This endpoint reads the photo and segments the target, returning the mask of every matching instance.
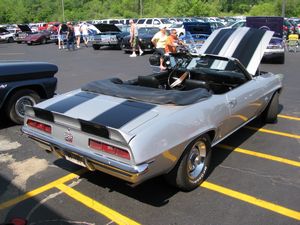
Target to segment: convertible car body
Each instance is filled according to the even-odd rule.
[[[191,190],[199,185],[206,177],[211,157],[211,148],[241,127],[260,115],[267,121],[272,122],[276,121],[278,108],[278,98],[282,85],[282,75],[277,75],[267,72],[259,72],[258,67],[264,51],[272,36],[272,32],[247,28],[214,31],[201,48],[201,55],[195,57],[184,54],[172,55],[169,61],[169,70],[146,76],[140,76],[133,80],[123,81],[117,78],[106,80],[95,81],[85,85],[79,89],[63,94],[32,107],[28,106],[26,110],[25,124],[22,128],[23,132],[36,141],[46,150],[55,153],[61,157],[92,170],[99,170],[132,183],[136,184],[158,175],[165,175],[170,183],[183,190]]]

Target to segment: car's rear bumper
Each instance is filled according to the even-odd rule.
[[[131,165],[97,154],[93,154],[84,150],[63,142],[61,141],[34,131],[25,126],[22,127],[22,132],[28,135],[32,139],[38,143],[41,147],[47,151],[55,154],[59,157],[69,159],[75,159],[72,162],[76,163],[89,169],[90,170],[98,170],[111,175],[132,183],[139,183],[148,178],[147,173],[149,169],[150,164],[146,163],[138,165]]]

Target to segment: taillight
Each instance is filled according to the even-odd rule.
[[[93,149],[98,150],[105,152],[109,154],[115,155],[120,157],[123,158],[130,160],[130,155],[128,151],[120,148],[103,143],[92,139],[89,139],[89,147]]]
[[[27,121],[27,125],[29,126],[45,132],[51,134],[52,131],[51,126],[48,125],[40,122],[29,119]]]

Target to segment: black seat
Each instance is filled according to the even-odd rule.
[[[208,84],[204,81],[191,79],[187,79],[184,84],[185,86],[184,90],[191,90],[197,88],[204,88],[208,90],[210,90],[210,88]]]
[[[158,79],[157,79],[153,76],[138,76],[138,85],[146,87],[159,88],[160,83],[159,83]]]

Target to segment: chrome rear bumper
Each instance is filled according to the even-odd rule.
[[[103,156],[90,153],[83,149],[78,148],[71,145],[55,139],[51,137],[32,130],[25,126],[24,125],[21,129],[23,133],[27,135],[32,139],[38,143],[42,148],[55,154],[59,157],[64,158],[75,158],[73,159],[83,164],[79,164],[86,167],[90,170],[98,170],[111,175],[132,183],[139,183],[146,179],[147,175],[146,174],[149,168],[149,164],[145,163],[140,165],[132,165],[126,164],[116,160]]]

